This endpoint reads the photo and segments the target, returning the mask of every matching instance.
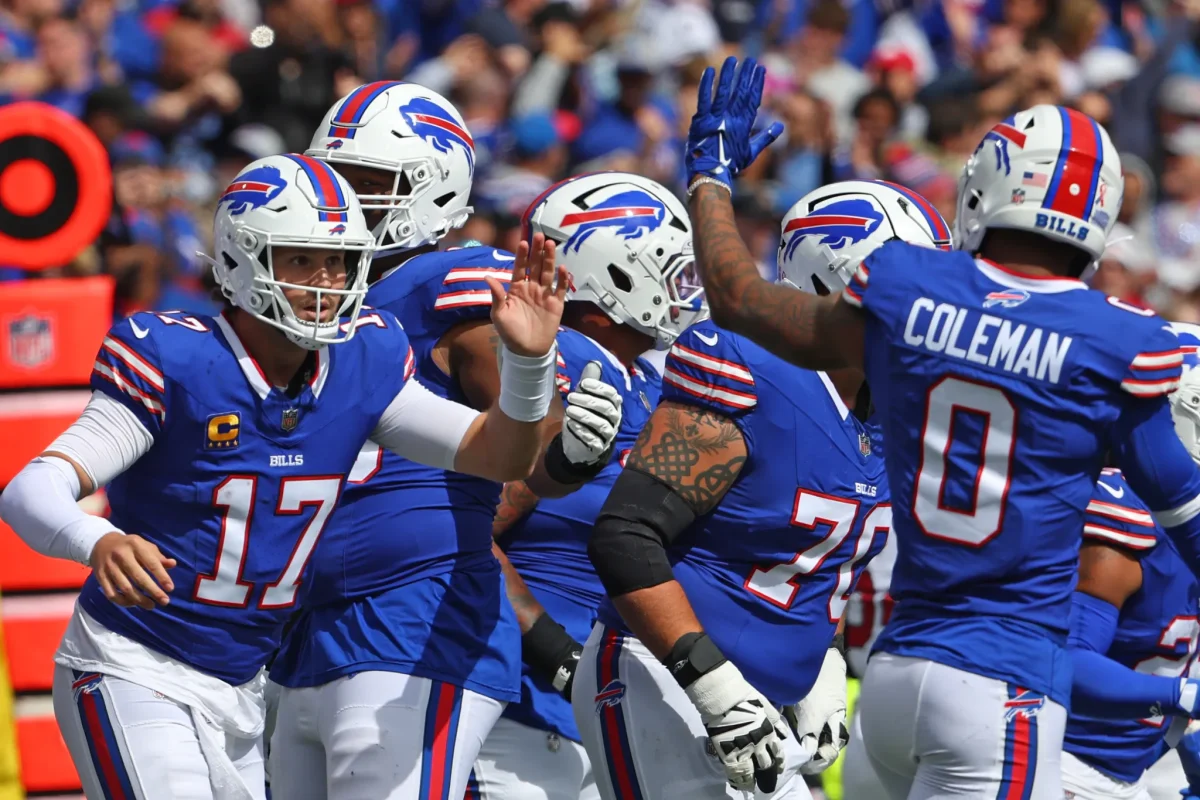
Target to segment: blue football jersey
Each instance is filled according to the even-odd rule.
[[[350,475],[343,499],[313,563],[312,589],[271,670],[272,680],[289,687],[321,685],[339,677],[369,670],[395,671],[456,684],[504,702],[518,699],[520,635],[513,609],[507,599],[499,565],[491,551],[491,528],[501,488],[497,482],[420,465],[368,444]],[[389,310],[401,321],[412,345],[417,379],[436,394],[466,404],[460,384],[441,371],[431,356],[435,346],[448,331],[462,323],[488,320],[492,296],[483,278],[511,279],[513,256],[486,246],[427,253],[414,257],[372,285],[365,300],[370,307]]]
[[[598,361],[602,368],[601,379],[622,392],[622,421],[614,444],[613,459],[595,478],[567,497],[540,500],[536,508],[501,537],[500,544],[538,601],[579,642],[586,641],[596,618],[596,610],[605,592],[587,556],[587,545],[595,520],[629,452],[660,398],[662,380],[653,366],[643,357],[629,371],[609,352],[587,336],[569,329],[562,329],[557,339],[559,351],[558,386],[564,395],[570,391],[589,361]],[[503,715],[537,729],[551,731],[574,741],[581,741],[570,702],[546,682],[523,666],[521,702],[507,705]]]
[[[392,314],[370,309],[358,318],[359,330],[352,340],[317,351],[314,377],[294,398],[271,386],[224,317],[139,313],[114,325],[101,344],[90,384],[132,410],[155,439],[149,451],[107,487],[113,523],[124,531],[141,535],[178,563],[170,572],[175,586],[169,605],[149,611],[119,607],[106,599],[94,577],[89,577],[80,595],[81,606],[105,627],[233,685],[253,679],[278,645],[284,623],[296,606],[315,547],[328,530],[332,513],[359,450],[411,373],[408,339]]]
[[[661,399],[713,411],[733,420],[743,435],[748,455],[739,475],[716,509],[696,521],[669,550],[675,573],[706,632],[749,681],[775,704],[796,703],[811,690],[863,565],[883,548],[891,523],[891,509],[879,439],[846,408],[826,375],[789,366],[752,342],[705,321],[689,328],[668,352]],[[603,602],[600,615],[605,624],[624,628],[610,601]]]
[[[896,503],[897,560],[891,590],[898,606],[875,649],[930,660],[1025,687],[1068,706],[1072,668],[1065,646],[1084,513],[1112,440],[1115,422],[1139,398],[1162,399],[1178,382],[1181,358],[1174,335],[1153,314],[1109,298],[1074,279],[1025,277],[961,252],[942,252],[891,241],[868,256],[842,297],[866,311],[865,369],[884,428],[889,481]]]
[[[1179,678],[1190,665],[1200,639],[1200,585],[1182,560],[1169,538],[1154,522],[1149,511],[1116,470],[1105,470],[1096,486],[1096,490],[1085,517],[1084,536],[1139,553],[1142,572],[1142,586],[1123,604],[1112,643],[1106,657],[1138,672]],[[1068,719],[1063,748],[1116,780],[1133,783],[1162,755],[1165,735],[1171,719],[1160,716],[1137,720],[1097,719],[1073,712]]]

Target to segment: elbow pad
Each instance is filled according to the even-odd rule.
[[[598,516],[588,548],[588,554],[609,596],[616,597],[641,589],[653,587],[672,580],[673,572],[665,549],[694,522],[696,515],[688,504],[674,489],[658,479],[636,469],[626,469],[621,472]]]

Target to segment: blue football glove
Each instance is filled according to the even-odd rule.
[[[765,130],[752,135],[752,128],[759,109],[765,78],[765,68],[758,65],[754,59],[746,59],[738,71],[736,58],[730,56],[722,66],[714,96],[713,85],[715,73],[711,66],[705,70],[700,83],[697,110],[690,125],[685,157],[689,187],[695,177],[705,176],[716,179],[731,188],[733,178],[755,160],[760,153],[783,133],[783,125],[775,122]]]
[[[1175,747],[1188,782],[1188,788],[1182,791],[1183,798],[1200,800],[1200,726],[1193,722]]]

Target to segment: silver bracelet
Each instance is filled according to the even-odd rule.
[[[698,187],[703,184],[710,184],[718,186],[725,190],[732,196],[732,190],[730,186],[724,182],[714,178],[704,175],[697,175],[692,181],[687,189],[687,196],[689,200]]]

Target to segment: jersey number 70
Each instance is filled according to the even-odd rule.
[[[914,519],[927,536],[979,548],[994,537],[1002,527],[1011,478],[1017,410],[1006,394],[998,387],[946,375],[928,390],[921,436],[922,450],[916,481],[916,494],[913,512]],[[955,505],[947,501],[948,489],[955,495]],[[970,464],[971,468],[951,470],[957,464]]]

